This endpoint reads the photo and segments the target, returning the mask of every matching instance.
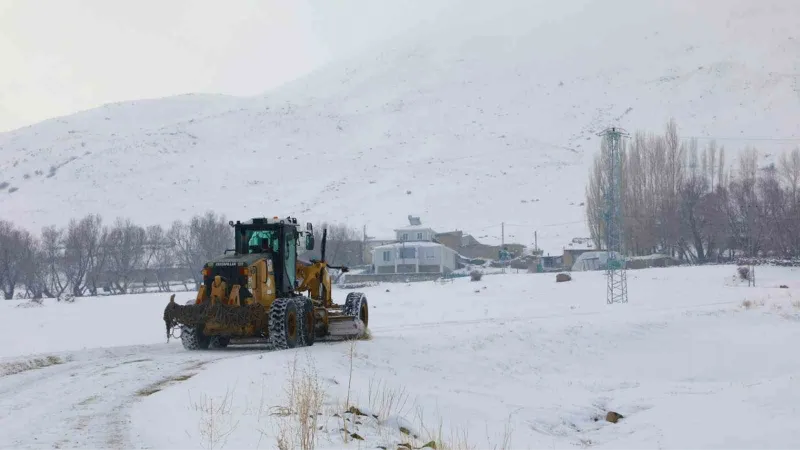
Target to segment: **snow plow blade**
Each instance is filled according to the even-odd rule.
[[[363,336],[366,331],[366,328],[363,321],[354,316],[333,316],[329,318],[328,335],[325,339],[336,340],[356,339]]]

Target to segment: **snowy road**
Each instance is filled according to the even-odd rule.
[[[3,431],[0,435],[0,448],[134,448],[128,432],[128,411],[132,404],[168,385],[180,382],[192,376],[205,364],[211,361],[240,356],[265,349],[258,347],[222,351],[186,352],[177,341],[166,344],[106,348],[56,354],[64,363],[0,377],[0,422]],[[0,362],[8,367],[27,358],[7,358]]]
[[[82,300],[71,305],[48,302],[42,307],[19,307],[23,302],[0,303],[0,338],[11,344],[0,348],[0,448],[206,448],[209,416],[227,433],[227,448],[273,448],[286,420],[272,416],[273,408],[285,406],[290,366],[309,371],[324,389],[319,449],[355,448],[341,438],[343,403],[381,413],[379,422],[355,424],[371,448],[395,445],[406,436],[391,424],[411,423],[427,440],[442,422],[447,434],[472,429],[470,440],[478,446],[501,442],[507,425],[513,432],[513,448],[573,448],[714,447],[723,439],[731,447],[783,448],[797,439],[800,360],[784,346],[798,338],[800,271],[790,268],[760,268],[759,288],[742,287],[734,278],[735,266],[643,270],[630,273],[630,304],[606,306],[602,273],[576,273],[571,283],[556,283],[550,274],[491,275],[476,283],[461,279],[449,284],[401,283],[366,289],[370,303],[372,340],[359,342],[350,355],[348,344],[322,344],[297,351],[263,353],[265,345],[187,353],[178,340],[164,343],[161,295],[144,295]],[[609,409],[621,412],[626,418],[617,426],[597,420]],[[224,414],[204,410],[205,401],[226,405]],[[108,320],[123,314],[127,320]]]

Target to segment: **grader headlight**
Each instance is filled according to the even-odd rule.
[[[250,271],[248,267],[243,267],[240,271],[241,275],[243,275],[247,281],[246,280],[247,289],[251,291],[252,292],[254,286],[254,282],[253,280],[255,277],[255,272],[251,275]]]

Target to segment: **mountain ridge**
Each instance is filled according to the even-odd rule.
[[[665,122],[674,116],[682,137],[721,138],[731,162],[740,148],[753,143],[774,157],[797,144],[791,141],[748,141],[753,136],[771,139],[800,137],[800,37],[789,24],[800,19],[800,6],[780,2],[710,1],[699,4],[685,1],[662,3],[578,1],[559,6],[510,0],[491,5],[464,1],[458,18],[445,13],[438,22],[386,43],[385,49],[339,61],[256,97],[236,97],[200,94],[105,106],[0,135],[0,179],[18,190],[0,192],[2,216],[33,230],[90,213],[130,217],[141,224],[168,223],[212,209],[233,219],[276,214],[366,226],[370,235],[388,238],[410,213],[441,232],[459,228],[492,244],[500,241],[501,222],[508,223],[505,240],[532,244],[535,230],[541,247],[556,253],[573,238],[587,236],[582,204],[588,167],[600,144],[596,132],[611,125],[662,133]],[[534,14],[548,6],[549,16]]]

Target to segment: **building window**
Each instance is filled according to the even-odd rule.
[[[391,261],[391,251],[383,251],[383,261],[386,262]]]
[[[403,241],[407,241],[408,239],[408,235],[407,233],[403,233],[402,238]]]
[[[421,248],[420,249],[419,254],[420,259],[423,259],[432,260],[436,258],[435,250],[433,247],[425,248],[427,247],[423,247]]]
[[[417,234],[417,238],[418,240],[422,240],[423,238],[423,234],[422,232],[418,232]]]
[[[416,256],[416,248],[414,247],[402,247],[398,249],[398,254],[400,259],[414,259]]]

